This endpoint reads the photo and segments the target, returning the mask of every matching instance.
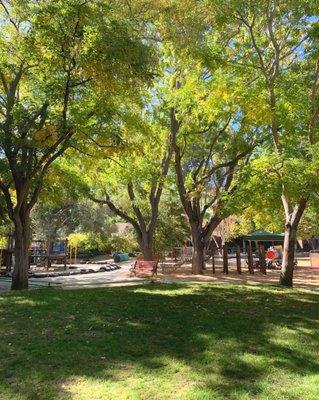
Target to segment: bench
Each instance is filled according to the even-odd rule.
[[[135,275],[133,276],[142,275],[152,276],[157,275],[157,273],[158,261],[153,261],[139,260],[139,259],[135,261],[134,265],[130,270],[130,276]]]

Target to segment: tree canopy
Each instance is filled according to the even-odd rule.
[[[193,273],[201,273],[205,265],[205,249],[209,246],[214,230],[227,224],[226,217],[237,218],[238,223],[234,231],[250,226],[285,231],[281,284],[292,286],[295,244],[299,225],[304,236],[306,221],[314,215],[319,191],[318,169],[319,107],[319,19],[317,2],[313,0],[210,1],[206,0],[115,1],[101,0],[4,1],[0,2],[0,188],[1,192],[0,211],[2,222],[13,227],[15,239],[15,263],[12,288],[27,288],[29,244],[36,230],[48,226],[47,235],[93,232],[111,232],[112,222],[128,222],[132,227],[144,258],[152,261],[158,250],[190,239],[193,247]],[[82,221],[78,216],[85,207]]]

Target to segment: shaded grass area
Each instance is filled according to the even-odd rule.
[[[281,399],[318,400],[319,393],[319,294],[298,290],[287,290],[271,287],[221,286],[205,284],[179,285],[152,285],[140,287],[71,290],[41,289],[20,293],[9,293],[0,295],[0,400],[107,399],[166,399],[207,400]]]

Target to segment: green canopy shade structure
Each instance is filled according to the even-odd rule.
[[[246,248],[246,242],[253,243],[251,242],[255,243],[256,250],[258,247],[258,243],[262,242],[263,244],[268,243],[269,245],[273,245],[283,243],[284,239],[284,235],[282,234],[274,233],[262,230],[256,230],[242,237],[243,243],[243,249],[245,252]]]
[[[244,236],[243,237],[244,240],[251,241],[277,241],[281,242],[284,241],[284,235],[282,234],[272,233],[267,231],[261,230],[256,230]]]

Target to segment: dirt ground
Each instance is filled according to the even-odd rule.
[[[207,261],[207,268],[203,275],[191,275],[191,264],[185,264],[176,271],[172,273],[164,272],[161,263],[159,266],[157,280],[161,282],[205,282],[235,284],[260,285],[265,284],[277,284],[279,280],[280,270],[267,270],[267,275],[262,275],[257,269],[253,275],[249,274],[245,260],[242,260],[242,275],[237,274],[235,259],[229,259],[229,274],[225,275],[222,271],[222,265],[220,261],[215,262],[216,272],[214,275],[212,271],[211,261]],[[104,273],[96,273],[92,274],[46,278],[31,278],[29,281],[31,287],[41,287],[51,285],[57,285],[62,288],[98,287],[117,286],[143,284],[150,281],[142,277],[130,277],[130,268],[134,260],[129,261],[121,263],[121,269]],[[294,287],[319,291],[319,268],[316,270],[310,267],[310,262],[309,257],[298,258],[298,266],[295,271],[294,276]],[[0,291],[10,290],[11,278],[0,278]]]
[[[242,263],[242,275],[237,274],[235,262],[231,260],[229,263],[229,274],[225,275],[222,271],[222,266],[217,264],[216,267],[216,273],[213,274],[211,265],[207,264],[207,269],[204,273],[204,275],[191,275],[191,264],[183,265],[177,272],[163,274],[160,267],[159,269],[158,278],[163,281],[196,281],[222,283],[246,284],[250,285],[271,284],[277,284],[279,280],[280,270],[267,270],[267,274],[266,276],[257,271],[253,275],[249,274],[244,259]],[[308,257],[304,257],[302,258],[298,258],[298,266],[294,273],[294,287],[305,288],[303,289],[319,290],[319,269],[314,269],[310,267],[310,261]]]

